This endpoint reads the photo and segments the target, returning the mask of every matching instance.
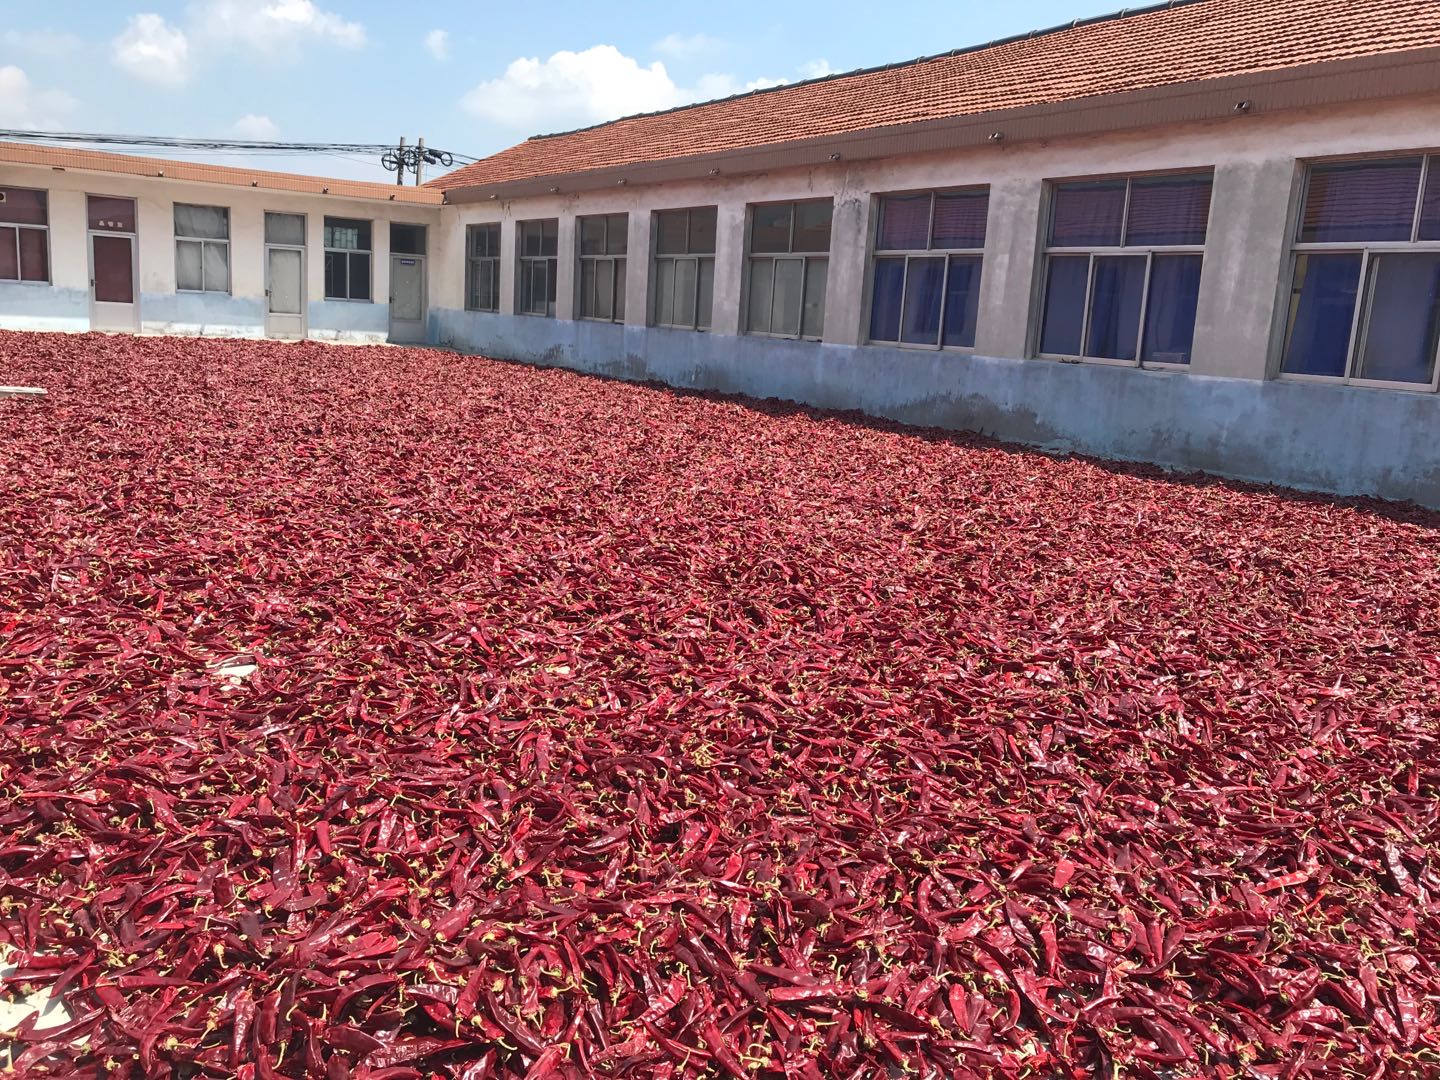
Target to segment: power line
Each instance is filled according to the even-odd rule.
[[[123,135],[101,133],[47,132],[13,129],[0,129],[0,139],[41,143],[78,144],[116,148],[160,148],[173,150],[245,154],[301,154],[305,153],[377,156],[395,152],[395,145],[333,142],[289,142],[274,140],[259,140]],[[476,157],[431,148],[431,153],[464,163],[477,161]]]

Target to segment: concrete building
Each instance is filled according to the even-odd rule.
[[[682,386],[775,397],[1105,456],[1343,493],[1368,493],[1440,506],[1440,18],[1435,0],[1187,0],[958,52],[533,139],[394,199],[347,189],[244,195],[248,238],[230,261],[249,332],[264,331],[261,214],[269,209],[307,213],[307,251],[320,252],[324,216],[371,223],[375,299],[386,295],[382,222],[428,225],[421,290],[427,340],[467,351]],[[100,189],[9,148],[0,153],[0,186],[52,190],[52,251],[60,242],[62,192],[70,266],[47,288],[0,284],[0,325],[40,325],[62,303],[73,326],[96,304],[83,287],[83,193]],[[177,290],[179,167],[151,161],[156,172],[115,193],[141,199],[141,326],[212,327]],[[380,302],[367,311],[310,300],[309,333],[384,335],[392,320]],[[353,232],[332,232],[332,257],[357,249]],[[335,286],[311,259],[309,297]]]

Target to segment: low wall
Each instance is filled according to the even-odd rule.
[[[1440,507],[1440,395],[1286,381],[1237,379],[1042,360],[1023,360],[867,346],[856,347],[439,309],[431,314],[431,340],[468,352],[557,366],[635,381],[656,380],[673,386],[783,399],[823,408],[850,409],[906,423],[973,432],[1041,447],[1339,494],[1364,494]]]
[[[142,294],[140,308],[142,330],[148,333],[235,337],[264,337],[265,306],[262,300],[235,297],[220,293],[180,293],[155,295]]]
[[[88,330],[90,326],[89,296],[86,290],[61,288],[47,285],[0,282],[0,328],[16,330],[73,332]]]

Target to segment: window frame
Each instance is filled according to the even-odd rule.
[[[324,278],[325,282],[324,301],[348,303],[374,303],[375,260],[374,241],[375,220],[322,215],[322,239],[325,268]],[[367,286],[368,297],[358,298],[348,295],[343,297],[330,295],[328,285],[329,274],[328,266],[331,255],[346,255],[346,293],[352,292],[351,257],[357,255],[367,255],[369,268]],[[359,222],[371,226],[370,248],[336,248],[324,243],[326,230],[337,227],[326,224],[330,222]]]
[[[622,325],[626,322],[626,276],[628,272],[628,244],[630,217],[628,210],[614,212],[578,215],[575,220],[576,282],[576,295],[575,315],[578,320],[605,324]],[[587,299],[584,285],[586,263],[594,264],[611,263],[611,280],[610,317],[586,313]],[[605,237],[603,245],[605,252],[600,254],[584,254],[584,222],[598,220],[604,223]],[[624,218],[625,249],[623,253],[610,252],[610,229],[614,218]],[[595,271],[598,279],[598,264]]]
[[[233,268],[231,260],[231,207],[177,202],[172,204],[172,219],[176,256],[176,292],[191,295],[204,295],[210,293],[233,296]],[[224,211],[226,239],[221,239],[181,236],[174,222],[174,214],[182,207]],[[182,288],[179,282],[179,250],[182,243],[199,245],[201,249],[201,289]],[[205,263],[205,251],[207,244],[225,248],[225,261],[226,269],[224,289],[211,288],[206,284]]]
[[[804,331],[804,314],[811,287],[811,265],[822,261],[826,268],[825,311],[828,315],[829,264],[833,247],[833,224],[834,198],[830,196],[773,200],[747,204],[742,328],[745,335],[782,340],[824,342],[824,319],[818,336],[806,335]],[[781,262],[799,262],[803,263],[798,316],[798,332],[793,334],[751,329],[751,296],[755,265],[760,260],[771,264],[770,325],[774,325],[774,300],[776,284],[779,276],[775,271]],[[830,245],[825,252],[795,252],[796,208],[803,204],[829,204],[831,215],[830,223],[831,233]],[[786,206],[790,208],[788,245],[785,252],[753,252],[754,212],[761,207]]]
[[[467,224],[465,234],[466,269],[464,306],[465,310],[484,313],[498,313],[500,309],[501,290],[500,283],[501,248],[503,243],[503,224],[497,220],[493,222],[473,222]],[[480,263],[488,263],[492,274],[494,303],[493,307],[471,306],[472,284],[472,276]],[[496,251],[494,255],[479,256],[472,254],[472,237],[481,229],[494,231]]]
[[[693,216],[697,211],[714,213],[716,220],[716,235],[713,247],[718,247],[718,204],[668,208],[652,211],[652,230],[651,286],[648,299],[649,326],[666,329],[685,330],[701,333],[713,332],[714,277],[716,266],[716,252],[692,252]],[[659,317],[660,291],[658,287],[661,262],[670,264],[672,269],[682,263],[693,263],[695,276],[694,321],[690,324],[662,322]],[[686,214],[686,251],[682,253],[663,253],[659,252],[660,219],[663,214]],[[711,272],[711,321],[705,325],[700,325],[702,264],[709,262]]]
[[[1354,375],[1368,336],[1373,311],[1374,285],[1371,273],[1372,255],[1440,253],[1440,239],[1427,241],[1419,238],[1425,196],[1432,166],[1440,169],[1440,151],[1412,150],[1395,153],[1305,159],[1289,249],[1287,286],[1282,293],[1282,311],[1284,316],[1274,368],[1276,378],[1289,381],[1424,393],[1440,392],[1440,340],[1432,364],[1432,377],[1428,383],[1368,379]],[[1299,239],[1313,179],[1314,167],[1405,158],[1419,156],[1422,161],[1409,241],[1304,242]],[[1298,297],[1294,287],[1301,257],[1310,254],[1361,255],[1356,297],[1347,345],[1345,374],[1338,376],[1283,371],[1294,316],[1293,309]]]
[[[558,318],[558,255],[560,218],[556,217],[516,220],[514,224],[516,247],[515,314],[535,318]],[[527,310],[523,302],[528,274],[532,263],[547,263],[547,310],[543,312]],[[542,248],[544,237],[544,224],[554,221],[556,233],[556,254],[528,256],[524,253],[524,230],[526,225],[537,225],[541,227]],[[555,294],[555,299],[548,298],[551,293]]]
[[[870,229],[870,248],[865,285],[865,301],[862,314],[865,345],[929,352],[976,353],[976,346],[948,345],[944,344],[946,315],[945,303],[953,258],[978,258],[983,283],[985,247],[971,248],[882,249],[879,245],[884,199],[929,195],[930,203],[927,235],[933,243],[937,197],[943,195],[984,192],[987,200],[986,231],[988,241],[989,183],[881,192],[873,196]],[[941,315],[936,344],[903,342],[905,305],[910,277],[910,264],[915,258],[944,259],[944,271],[941,283]],[[900,292],[901,314],[899,325],[901,341],[872,338],[875,277],[879,260],[903,258],[905,263]]]
[[[0,222],[0,228],[12,228],[16,230],[16,252],[17,278],[0,278],[0,282],[8,286],[15,285],[47,287],[53,285],[54,278],[53,255],[50,232],[49,215],[49,189],[33,188],[22,185],[0,184],[0,189],[12,191],[25,191],[43,195],[45,206],[45,225],[13,222]],[[42,278],[25,278],[21,259],[20,232],[23,228],[44,233],[45,262],[46,276]]]
[[[1200,255],[1203,267],[1214,206],[1214,166],[1116,174],[1089,175],[1048,180],[1035,313],[1032,319],[1033,344],[1030,352],[1035,358],[1066,363],[1096,364],[1134,369],[1179,372],[1190,372],[1192,363],[1144,361],[1146,319],[1149,309],[1155,255]],[[1207,212],[1205,241],[1197,245],[1126,245],[1134,181],[1185,176],[1208,176],[1211,180],[1211,202]],[[1135,360],[1088,356],[1083,351],[1089,338],[1097,259],[1108,257],[1134,257],[1145,256],[1144,288],[1139,309],[1136,354]],[[1067,246],[1050,244],[1058,190],[1066,184],[1114,181],[1125,181],[1125,197],[1121,215],[1121,244]],[[1049,288],[1049,274],[1052,258],[1088,256],[1086,285],[1080,334],[1081,354],[1046,353],[1041,350]]]

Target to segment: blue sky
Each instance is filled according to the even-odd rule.
[[[458,0],[173,0],[54,0],[46,4],[0,1],[0,128],[371,143],[424,135],[430,145],[481,157],[535,134],[858,67],[898,61],[1109,12],[1123,5],[1119,0],[1037,0],[870,3],[755,0],[682,4],[655,0],[609,5],[575,2],[480,4]],[[194,158],[382,180],[387,176],[374,161],[319,156],[265,160],[190,154]]]

